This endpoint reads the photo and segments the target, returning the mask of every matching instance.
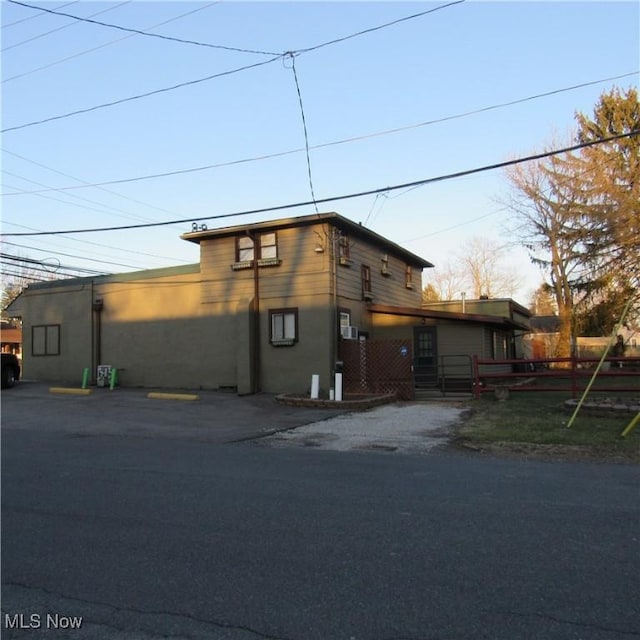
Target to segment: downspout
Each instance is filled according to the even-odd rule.
[[[94,349],[96,362],[95,365],[96,367],[101,364],[102,357],[101,348],[102,344],[101,331],[102,326],[101,315],[103,308],[103,300],[100,298],[95,298],[93,291],[93,282],[92,284],[92,307],[93,315],[95,318],[95,342]],[[94,370],[91,375],[92,381],[95,372]]]
[[[261,365],[260,352],[261,341],[260,340],[260,295],[259,290],[258,247],[255,236],[247,230],[247,234],[251,239],[253,243],[253,270],[254,288],[253,311],[253,348],[251,356],[252,360],[252,371],[251,380],[252,393],[258,393],[261,388],[260,369]]]
[[[330,370],[335,374],[335,367],[338,360],[338,333],[339,315],[338,306],[337,283],[337,254],[336,247],[337,235],[335,227],[329,225],[330,229],[330,267],[331,289],[333,313],[332,324],[330,336],[333,345],[332,352],[332,360]]]

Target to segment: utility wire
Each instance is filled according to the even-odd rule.
[[[400,18],[390,22],[363,30],[343,37],[338,38],[305,48],[296,50],[294,53],[301,54],[313,51],[332,45],[339,43],[395,25],[406,21],[421,17],[426,15],[455,5],[464,3],[467,0],[458,0],[418,13]]]
[[[73,175],[60,171],[42,163],[33,160],[4,148],[3,147],[2,152],[10,155],[32,164],[77,181],[83,184],[77,188],[85,186],[95,187],[104,192],[135,203],[172,215],[177,215],[176,212],[139,200],[130,196],[126,196],[113,190],[104,188],[100,185],[95,185]],[[51,191],[61,191],[66,189],[52,188],[44,190],[40,190],[36,192],[24,192],[27,193],[45,193]]]
[[[402,18],[346,36],[319,44],[308,48],[276,54],[271,58],[261,62],[194,80],[181,83],[168,87],[90,107],[47,118],[0,130],[0,134],[42,124],[109,107],[158,94],[174,90],[224,76],[233,74],[270,63],[283,58],[291,54],[299,54],[312,51],[368,33],[392,26],[400,22],[417,18],[437,10],[465,2],[467,0],[456,0],[458,1],[437,8]],[[8,0],[12,2],[17,2],[17,0]]]
[[[54,121],[120,104],[171,91],[176,89],[194,85],[214,79],[230,75],[269,64],[283,57],[279,55],[267,60],[203,77],[198,79],[188,81],[171,86],[124,98],[63,114],[3,129],[0,133],[4,133]]]
[[[6,240],[2,240],[2,244],[8,245],[12,247],[37,251],[49,254],[52,254],[75,258],[81,260],[122,267],[133,269],[141,269],[137,266],[110,261],[84,257],[79,255],[56,251],[49,249],[44,249],[34,246],[15,243]]]
[[[1,52],[5,52],[36,40],[51,34],[68,28],[74,26],[75,22],[70,24],[66,24],[37,35],[6,47],[0,50]],[[131,2],[131,0],[125,0],[125,1],[92,14],[91,16],[99,15],[106,12],[111,11]],[[14,0],[6,0],[9,2],[14,2]],[[44,9],[39,9],[42,11],[49,11]]]
[[[10,3],[69,18],[76,20],[114,29],[148,37],[159,38],[165,40],[198,46],[237,52],[266,55],[278,55],[272,52],[219,45],[197,41],[184,39],[163,35],[103,22],[70,14],[33,5],[15,0],[6,0]]]
[[[309,149],[309,140],[305,114],[298,77],[295,64],[295,54],[290,53],[291,65],[297,93],[301,116],[304,134],[307,168],[310,191],[316,213],[319,213],[314,191],[310,158]]]
[[[45,268],[49,267],[53,270],[57,271],[61,269],[67,271],[71,271],[82,272],[90,274],[103,274],[106,272],[97,270],[59,264],[50,265],[44,260],[39,260],[32,258],[23,257],[4,253],[0,253],[0,259],[20,263],[31,265],[37,265]]]
[[[134,253],[138,255],[165,260],[170,260],[188,265],[187,261],[177,259],[173,257],[164,256],[160,256],[156,254],[152,254],[137,250],[126,249],[110,245],[70,237],[63,239],[78,243],[85,244],[117,251],[128,254]],[[3,219],[2,224],[30,230],[38,233],[23,235],[43,235],[42,231],[42,230],[12,222]],[[15,235],[19,236],[24,234],[12,234],[0,233],[0,242],[4,236]],[[64,234],[55,234],[59,236]],[[45,231],[44,235],[48,235]]]
[[[73,193],[64,194],[79,200],[96,205],[103,208],[97,209],[94,207],[88,207],[77,202],[72,202],[47,195],[39,192],[36,196],[46,198],[72,206],[82,207],[104,214],[132,220],[145,221],[153,221],[152,218],[142,216],[121,210],[88,198],[83,197]],[[49,188],[46,184],[35,181],[3,169],[2,173],[30,183]]]
[[[36,19],[40,17],[45,14],[41,14],[33,15],[23,18],[17,20],[13,22],[5,24],[0,27],[2,29],[8,28],[24,22],[30,21]],[[73,1],[61,5],[56,8],[61,9],[68,6],[75,4],[79,2],[79,0],[73,0]]]
[[[634,136],[640,134],[640,128],[630,132],[574,145],[502,162],[425,179],[339,196],[334,196],[316,200],[315,202],[319,204],[355,198],[382,193],[454,179],[478,173],[502,168],[513,165],[545,158],[609,142]],[[76,233],[87,233],[126,230],[156,227],[193,222],[194,217],[183,219],[163,222],[115,227],[89,228],[53,231],[42,231],[34,233],[16,233],[2,234],[6,236],[27,236],[58,235]],[[301,202],[238,212],[204,217],[197,220],[214,220],[275,211],[312,205],[315,201]]]
[[[57,65],[109,46],[118,42],[134,37],[137,34],[130,34],[115,39],[88,49],[85,49],[76,53],[21,73],[2,79],[2,84],[21,78]],[[214,5],[218,4],[223,0],[218,0],[198,7],[190,11],[185,12],[174,17],[148,27],[145,29],[154,29],[195,13],[206,9]]]
[[[393,134],[457,119],[461,119],[474,115],[515,105],[561,93],[637,75],[640,71],[636,70],[632,72],[578,84],[533,95],[440,118],[395,128],[310,146],[310,150],[325,148]],[[198,172],[241,164],[266,160],[302,152],[306,149],[303,147],[284,151],[236,160],[196,167],[95,183],[88,183],[56,188],[56,191],[70,190],[91,187],[99,187],[173,176]],[[3,196],[24,195],[43,191],[21,191],[4,193]]]
[[[3,268],[0,275],[7,277],[14,277],[20,279],[28,280],[34,282],[47,282],[49,279],[18,273],[13,271],[9,271]]]

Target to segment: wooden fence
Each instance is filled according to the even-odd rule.
[[[343,363],[343,387],[344,393],[355,394],[372,394],[395,393],[399,399],[410,400],[414,399],[414,390],[412,368],[412,341],[387,339],[389,340],[342,340],[340,348],[340,356]]]

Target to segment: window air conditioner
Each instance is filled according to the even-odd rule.
[[[341,329],[341,334],[344,339],[351,339],[355,340],[358,339],[358,328],[351,326],[342,326]]]

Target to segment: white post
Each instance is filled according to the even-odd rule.
[[[342,379],[343,373],[335,373],[335,401],[342,401],[343,390]]]
[[[317,374],[312,374],[311,391],[311,399],[318,399],[319,395],[319,375]]]

